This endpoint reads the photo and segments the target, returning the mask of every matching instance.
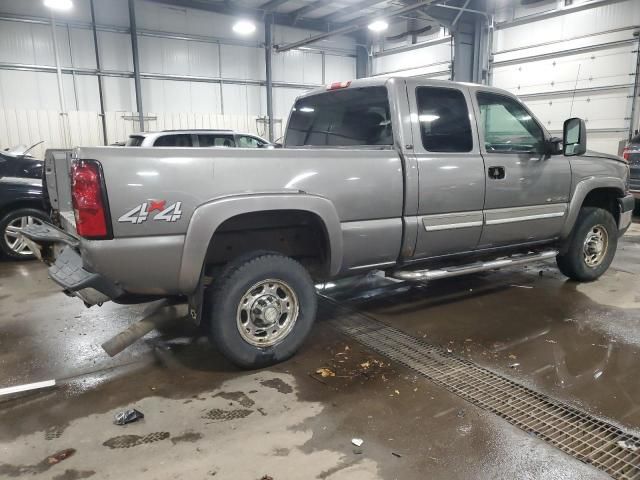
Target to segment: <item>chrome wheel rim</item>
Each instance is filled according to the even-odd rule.
[[[608,246],[608,231],[601,225],[596,225],[588,232],[583,245],[583,250],[584,260],[587,266],[594,268],[601,264],[607,252]]]
[[[257,283],[248,289],[241,299],[237,311],[237,327],[240,334],[247,343],[259,347],[268,347],[278,344],[291,332],[297,320],[299,312],[299,305],[297,297],[293,289],[284,280],[268,279]]]
[[[19,217],[13,220],[6,226],[4,234],[4,240],[11,251],[17,255],[24,256],[31,256],[33,253],[24,240],[21,234],[22,230],[27,226],[32,225],[42,225],[43,222],[38,218],[31,216],[22,216],[24,217]]]

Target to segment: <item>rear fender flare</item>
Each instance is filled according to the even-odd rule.
[[[298,194],[294,193],[281,194],[266,193],[262,194],[237,195],[220,198],[199,206],[192,216],[186,233],[179,274],[179,290],[185,294],[191,294],[197,287],[210,242],[217,229],[227,220],[240,214],[276,210],[296,210],[305,211],[316,215],[323,222],[327,235],[329,251],[329,272],[332,276],[338,273],[342,264],[343,246],[340,222],[337,212],[332,202],[324,197],[302,193]]]
[[[614,188],[620,192],[620,196],[624,196],[625,187],[623,179],[615,177],[590,177],[580,181],[575,187],[568,209],[566,220],[560,235],[561,240],[567,239],[571,234],[581,208],[587,195],[593,190],[601,188]]]

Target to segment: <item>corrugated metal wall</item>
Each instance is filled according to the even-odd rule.
[[[136,7],[143,105],[147,129],[180,128],[229,128],[265,134],[264,123],[256,120],[266,115],[264,50],[260,45],[265,36],[261,28],[249,39],[241,39],[231,31],[233,18],[200,10],[172,7],[145,0],[137,0]],[[99,107],[98,85],[88,0],[74,0],[74,9],[67,14],[58,15],[57,33],[63,80],[67,119],[61,118],[55,71],[55,64],[48,13],[40,1],[0,0],[0,148],[46,140],[36,154],[42,154],[44,148],[64,146],[60,123],[67,121],[70,127],[72,145],[99,145],[103,143]],[[103,77],[105,108],[109,143],[125,140],[128,134],[137,129],[132,59],[127,0],[95,0],[101,65],[107,76]],[[281,130],[295,97],[308,89],[332,80],[355,78],[355,61],[353,40],[339,37],[322,47],[325,51],[293,51],[273,56],[275,128]],[[308,36],[309,32],[293,28],[274,26],[274,42],[281,43]]]
[[[585,119],[588,130],[588,148],[617,154],[619,141],[625,139],[628,133],[631,111],[631,96],[637,56],[637,38],[632,35],[640,24],[640,0],[601,2],[574,1],[566,10],[564,0],[548,0],[527,7],[504,1],[496,12],[496,27],[493,44],[493,61],[491,69],[491,84],[519,95],[552,132],[560,133],[563,121],[571,116],[578,116]],[[593,3],[590,8],[580,9],[581,4]]]

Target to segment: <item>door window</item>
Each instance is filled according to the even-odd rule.
[[[192,147],[192,140],[190,134],[174,134],[170,135],[165,135],[157,138],[154,143],[154,147]]]
[[[258,148],[263,147],[265,143],[256,138],[251,136],[237,136],[237,143],[239,148]]]
[[[418,87],[416,91],[418,110],[418,117],[423,145],[426,150],[432,152],[468,152],[472,150],[473,145],[471,128],[467,103],[462,92],[454,89],[435,87]]]
[[[235,141],[233,135],[226,135],[204,134],[198,134],[199,147],[235,147]]]
[[[484,132],[485,151],[493,153],[544,153],[544,136],[543,131],[527,110],[517,101],[506,96],[491,93],[481,92],[476,95],[481,113],[479,122]]]

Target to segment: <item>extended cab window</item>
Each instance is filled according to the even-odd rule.
[[[347,88],[319,94],[299,99],[293,108],[286,134],[285,145],[290,146],[360,146],[393,145],[393,139],[389,104],[386,87],[366,87],[364,88]]]
[[[477,98],[480,110],[479,122],[484,132],[484,141],[487,152],[500,153],[544,153],[544,135],[541,128],[522,105],[514,99],[498,94],[479,92]]]
[[[199,147],[235,147],[235,141],[233,135],[225,135],[203,134],[199,134],[198,137]]]
[[[141,146],[144,140],[144,136],[137,136],[131,135],[133,136],[130,136],[125,145],[125,146],[132,147],[137,147]]]
[[[471,126],[466,100],[462,92],[454,89],[435,87],[418,87],[416,91],[418,111],[418,119],[420,126],[422,140],[425,150],[432,152],[470,152],[473,146]]]
[[[155,147],[192,147],[192,140],[190,134],[172,134],[158,137],[155,141],[154,144]]]

